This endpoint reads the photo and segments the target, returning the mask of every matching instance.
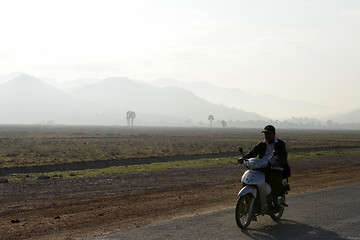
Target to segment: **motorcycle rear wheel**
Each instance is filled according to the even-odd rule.
[[[279,211],[275,213],[271,213],[270,216],[274,221],[279,220],[282,216],[284,212],[285,207],[284,203],[285,205],[285,194],[284,194],[279,197],[278,198],[277,200],[280,207]]]
[[[252,194],[249,193],[239,198],[236,206],[235,215],[236,222],[239,228],[243,229],[247,228],[251,221],[252,217],[252,209],[250,209],[250,207],[251,203],[254,198]]]

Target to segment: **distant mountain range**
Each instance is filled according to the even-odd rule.
[[[0,110],[1,114],[0,119],[0,123],[20,124],[37,123],[52,121],[60,123],[70,124],[78,122],[75,119],[81,114],[85,114],[87,105],[87,103],[78,98],[49,85],[38,79],[25,75],[20,75],[7,82],[0,85]]]
[[[170,124],[177,124],[181,125],[185,123],[191,123],[196,125],[202,122],[207,124],[209,115],[214,115],[216,120],[241,120],[245,121],[252,120],[266,120],[267,118],[255,113],[247,112],[240,110],[222,106],[212,103],[200,98],[189,91],[181,88],[175,87],[158,88],[144,83],[140,83],[126,78],[109,78],[97,83],[80,87],[72,91],[72,94],[92,102],[95,98],[98,103],[106,104],[107,106],[111,105],[118,108],[127,109],[137,112],[139,116],[145,116],[136,120],[140,123],[146,124],[147,123],[165,125]]]
[[[214,104],[199,98],[189,91],[177,87],[159,88],[125,78],[110,78],[94,84],[79,87],[69,92],[65,92],[31,76],[25,75],[20,75],[0,85],[0,110],[3,114],[0,118],[0,123],[42,123],[51,122],[63,124],[103,124],[126,125],[125,113],[130,109],[138,114],[134,122],[140,125],[208,125],[208,115],[214,115],[216,121],[224,120],[229,121],[267,120],[267,118],[257,114]]]
[[[252,111],[273,119],[282,119],[282,120],[294,117],[303,117],[322,118],[329,115],[335,111],[329,107],[301,101],[289,100],[269,95],[261,96],[254,96],[242,90],[234,88],[234,89],[217,87],[205,82],[188,82],[190,83],[176,81],[171,79],[160,79],[149,84],[159,87],[181,87],[190,91],[199,97],[208,101],[226,106],[244,110],[247,111]]]
[[[135,125],[172,126],[209,126],[208,115],[214,115],[214,126],[221,126],[220,122],[224,120],[231,126],[235,126],[240,122],[252,122],[261,125],[270,121],[269,115],[279,110],[284,111],[290,111],[306,113],[323,111],[323,106],[298,101],[289,101],[271,96],[255,97],[238,89],[218,88],[206,83],[183,83],[171,80],[163,80],[147,83],[131,80],[127,78],[110,78],[94,83],[79,86],[66,91],[48,84],[41,80],[25,74],[16,74],[0,77],[0,123],[9,124],[28,124],[39,123],[105,125],[126,125],[126,112],[130,110],[136,112]],[[349,114],[330,119],[327,123],[360,123],[360,109]],[[319,124],[319,120],[298,117],[283,121],[304,122],[308,124]],[[268,106],[272,106],[270,112]],[[274,122],[277,118],[272,118]]]

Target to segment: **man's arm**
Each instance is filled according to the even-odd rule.
[[[266,147],[265,143],[261,142],[259,143],[253,147],[254,148],[250,150],[248,154],[245,155],[246,158],[250,158],[260,156],[258,155],[263,155],[266,149]]]
[[[238,161],[241,165],[243,163],[244,159],[246,159],[259,156],[259,155],[263,154],[264,150],[263,150],[265,146],[264,147],[263,142],[261,142],[259,143],[252,148],[249,152],[250,153],[248,153],[242,157],[238,159]]]

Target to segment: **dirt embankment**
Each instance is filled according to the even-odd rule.
[[[156,221],[169,219],[226,208],[233,207],[237,200],[237,193],[240,187],[240,177],[245,169],[235,163],[233,164],[187,169],[170,170],[158,172],[116,175],[82,179],[52,179],[29,182],[9,183],[0,185],[0,239],[70,239],[101,234],[143,225]],[[305,161],[292,164],[291,190],[290,194],[298,193],[360,181],[360,170],[359,155],[340,156],[321,158],[311,161]]]

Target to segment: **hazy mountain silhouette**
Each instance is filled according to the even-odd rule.
[[[71,100],[68,105],[64,100],[67,99],[62,92],[45,84],[41,81],[30,76],[25,75],[21,75],[16,77],[10,81],[1,85],[0,88],[0,110],[2,114],[0,119],[2,123],[32,123],[42,121],[55,121],[51,118],[57,117],[60,121],[61,117],[60,114],[65,108],[71,104]]]
[[[196,95],[191,91],[177,87],[158,87],[125,78],[109,78],[96,83],[81,86],[69,92],[65,92],[34,77],[23,74],[14,74],[14,78],[0,85],[0,123],[20,124],[27,123],[40,123],[53,122],[57,124],[85,124],[126,125],[126,112],[130,110],[136,112],[136,118],[133,125],[166,125],[173,126],[188,125],[208,125],[208,115],[214,115],[215,119],[214,123],[220,125],[220,121],[267,121],[267,118],[254,112],[261,112],[261,107],[254,106],[253,112],[246,111],[215,104]],[[239,104],[246,105],[253,101],[260,105],[265,102],[272,104],[273,97],[256,98],[243,91],[235,89],[218,88],[202,82],[197,87],[207,92],[207,96],[212,95],[212,100],[224,103],[236,98]],[[330,118],[335,123],[360,123],[360,109],[348,114]],[[7,75],[3,80],[11,76]],[[293,102],[293,108],[297,108]],[[157,85],[161,85],[158,81]]]
[[[73,96],[47,84],[40,80],[31,76],[24,74],[14,78],[8,82],[0,85],[0,110],[1,112],[0,123],[24,124],[33,123],[37,123],[52,122],[64,124],[90,124],[94,122],[94,117],[96,114],[96,104],[95,107],[77,97]],[[93,121],[88,121],[91,117]]]
[[[192,120],[194,124],[200,121],[207,122],[207,118],[209,114],[214,115],[217,120],[239,120],[243,121],[252,120],[266,120],[266,118],[255,113],[246,112],[241,110],[229,108],[211,103],[196,96],[188,90],[175,87],[159,88],[125,78],[108,78],[98,83],[81,87],[71,93],[82,98],[89,100],[97,99],[100,103],[116,105],[123,108],[126,107],[130,110],[137,112],[137,116],[144,114],[148,116],[152,114],[157,116],[157,121],[165,122],[168,120],[162,118],[166,115],[178,121],[183,121]]]
[[[0,123],[40,123],[49,121],[61,124],[119,124],[126,125],[125,115],[127,110],[135,111],[137,116],[134,122],[143,125],[154,125],[198,124],[201,120],[207,125],[207,118],[209,114],[215,115],[215,120],[266,120],[266,118],[257,114],[235,109],[231,109],[208,102],[183,89],[177,88],[158,88],[124,78],[109,78],[98,83],[80,87],[70,93],[65,92],[29,75],[21,75],[5,83],[0,85],[0,110],[3,114],[0,118]]]
[[[269,95],[259,96],[254,96],[242,90],[234,88],[225,88],[217,87],[205,82],[182,82],[171,79],[160,79],[150,83],[151,85],[159,87],[167,87],[171,86],[176,87],[181,87],[192,92],[197,96],[213,103],[218,104],[222,104],[228,107],[233,107],[238,109],[242,109],[246,111],[255,112],[261,115],[272,118],[272,119],[298,117],[323,117],[331,114],[334,110],[329,107],[302,101],[287,100],[280,97],[275,97],[276,93],[269,93]]]

